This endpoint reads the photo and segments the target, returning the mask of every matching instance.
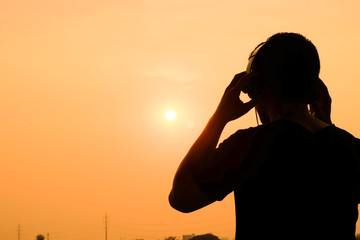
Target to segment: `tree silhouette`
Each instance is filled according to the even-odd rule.
[[[209,234],[198,235],[190,239],[191,240],[220,240],[220,238],[210,233],[207,233]]]
[[[36,240],[44,240],[45,238],[43,235],[39,234],[38,236],[37,234]]]
[[[164,239],[166,240],[174,240],[178,239],[174,236],[169,236]]]

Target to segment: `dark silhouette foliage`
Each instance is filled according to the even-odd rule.
[[[210,233],[206,233],[208,234],[198,235],[196,235],[196,236],[190,239],[191,240],[220,240],[220,238]]]

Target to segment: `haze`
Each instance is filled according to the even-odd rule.
[[[108,240],[141,239],[152,240],[192,233],[199,234],[210,233],[233,240],[235,228],[233,199],[230,195],[223,201],[191,214],[183,214],[171,209],[167,201],[174,174],[179,163],[215,109],[225,88],[235,74],[245,70],[249,53],[258,44],[274,33],[285,31],[302,33],[317,46],[321,61],[321,77],[328,87],[333,100],[332,119],[335,124],[360,137],[359,61],[360,49],[359,16],[360,1],[299,0],[291,1],[270,0],[250,1],[175,0],[69,1],[15,1],[5,0],[0,5],[0,71],[1,75],[0,100],[0,192],[0,239],[18,239],[18,224],[20,224],[20,240],[34,240],[37,234],[49,235],[51,240],[96,240],[105,238],[105,214],[108,214]],[[245,117],[227,125],[222,140],[238,129],[256,125],[254,110],[250,112]],[[168,122],[163,114],[169,109],[176,111],[176,119]],[[294,226],[294,233],[301,230]]]

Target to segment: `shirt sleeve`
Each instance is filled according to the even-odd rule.
[[[251,128],[238,131],[223,142],[215,149],[202,171],[195,174],[193,174],[193,179],[200,189],[211,199],[220,201],[230,193],[238,186],[245,182],[249,179],[249,170],[252,165],[254,156],[252,148],[257,129],[258,128]]]

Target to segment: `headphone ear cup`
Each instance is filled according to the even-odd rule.
[[[244,93],[247,93],[250,98],[253,98],[257,96],[262,94],[263,90],[263,85],[261,79],[258,77],[251,77],[253,78],[249,79],[245,85],[244,89]]]

